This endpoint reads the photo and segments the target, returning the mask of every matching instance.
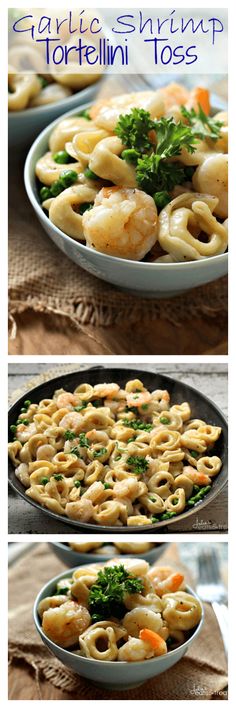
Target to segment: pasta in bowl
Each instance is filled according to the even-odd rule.
[[[97,275],[124,287],[147,292],[174,291],[182,283],[183,289],[213,279],[209,274],[214,271],[214,278],[225,269],[228,236],[227,225],[227,113],[220,111],[214,118],[209,115],[209,105],[205,105],[206,91],[199,88],[199,101],[204,101],[205,113],[194,92],[187,92],[182,86],[169,84],[165,89],[127,94],[89,106],[83,115],[65,117],[44,134],[44,139],[32,147],[26,165],[26,188],[43,226],[60,248],[92,272],[97,264]],[[29,175],[35,186],[35,200],[29,187]]]
[[[100,542],[90,541],[92,542],[81,542],[76,541],[71,543],[57,542],[50,543],[50,547],[59,559],[69,567],[73,567],[77,565],[96,562],[104,562],[109,559],[119,555],[121,559],[125,556],[136,556],[149,562],[150,564],[156,561],[161,555],[164,547],[163,543],[153,543],[145,541],[137,542],[119,541],[112,543],[108,541]]]
[[[74,390],[53,389],[53,381],[50,386],[51,398],[38,398],[38,404],[28,399],[9,430],[13,439],[9,444],[9,455],[17,479],[26,498],[62,519],[91,528],[138,530],[141,526],[144,531],[179,519],[180,514],[188,514],[200,508],[212,493],[211,486],[217,484],[217,477],[221,470],[222,459],[216,452],[221,451],[222,425],[212,424],[202,419],[195,405],[193,418],[189,403],[179,397],[172,402],[168,389],[155,388],[156,376],[150,375],[149,389],[140,379],[134,378],[126,381],[124,371],[121,385],[112,381],[112,376],[118,373],[114,370],[110,373],[111,383],[96,383],[97,375],[96,370],[91,372],[87,380],[82,374]],[[171,387],[171,380],[163,378]],[[99,378],[101,382],[103,374],[101,369]],[[76,375],[72,375],[71,380],[76,380]]]
[[[126,688],[136,685],[164,671],[178,661],[184,654],[200,630],[203,622],[203,609],[200,601],[192,590],[186,587],[183,574],[170,567],[156,566],[150,567],[146,561],[135,558],[126,558],[121,561],[119,557],[102,564],[95,564],[77,567],[55,578],[42,589],[35,602],[34,615],[36,626],[43,640],[62,662],[71,667],[75,672],[109,688],[114,688],[120,684]]]

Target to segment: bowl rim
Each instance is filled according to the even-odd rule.
[[[53,102],[29,108],[19,111],[8,111],[8,116],[9,120],[13,120],[17,121],[17,117],[24,118],[27,116],[31,117],[43,113],[43,109],[46,111],[53,107],[60,106],[61,108],[63,103],[68,104],[69,102],[73,103],[73,100],[76,100],[82,93],[85,100],[92,89],[98,82],[102,81],[104,77],[102,75],[97,80],[82,89],[75,91],[70,95]],[[73,109],[73,107],[67,110],[69,111]],[[56,81],[52,83],[57,83]]]
[[[78,565],[73,568],[69,568],[64,572],[59,574],[46,583],[41,589],[37,595],[33,607],[33,617],[36,628],[42,638],[46,639],[45,643],[49,642],[52,647],[53,652],[54,647],[58,648],[63,652],[63,656],[68,656],[68,653],[78,658],[78,660],[85,664],[89,661],[93,661],[98,667],[105,664],[109,666],[120,665],[127,665],[129,662],[121,661],[122,662],[106,661],[106,662],[88,657],[84,657],[69,651],[69,650],[58,645],[45,634],[40,623],[37,608],[42,594],[52,582],[56,582],[71,575],[76,570],[85,566],[86,570],[88,566]],[[204,622],[205,615],[203,603],[200,598],[190,585],[186,583],[185,587],[187,592],[189,592],[193,597],[197,598],[201,606],[202,613],[201,618],[192,635],[181,645],[161,656],[157,657],[153,657],[145,660],[145,666],[147,662],[157,663],[156,662],[165,661],[168,655],[176,655],[182,647],[188,647],[191,643],[194,640],[201,630]],[[140,661],[130,662],[134,666],[140,666]]]
[[[104,526],[90,523],[80,522],[58,514],[42,506],[25,494],[25,489],[22,484],[22,490],[17,489],[12,479],[8,478],[11,488],[21,496],[24,500],[54,519],[66,523],[77,528],[82,528],[86,531],[94,531],[98,533],[116,533],[121,534],[142,533],[159,532],[182,519],[186,519],[195,514],[216,498],[226,485],[228,480],[227,477],[221,481],[219,488],[212,487],[210,492],[199,502],[193,507],[169,519],[153,523],[143,525],[115,527],[116,526]],[[74,371],[59,375],[50,379],[46,382],[41,383],[26,392],[28,396],[35,392],[39,392],[47,384],[54,386],[57,381],[61,383],[61,378],[71,377],[77,373],[83,375],[92,370],[96,373],[96,371],[104,371],[104,376],[107,370],[112,371],[112,374],[120,370],[108,365],[104,367],[100,365],[86,369]],[[218,405],[202,392],[200,392],[194,387],[165,374],[158,374],[160,377],[165,379],[166,385],[169,382],[176,384],[180,383],[190,391],[197,392],[200,397],[204,399],[211,408],[215,409],[222,420],[228,434],[228,423],[224,415]],[[130,371],[135,375],[148,373],[156,376],[157,372],[129,368],[127,369],[122,369],[123,373]],[[9,409],[8,415],[25,400],[25,393],[11,405]],[[226,458],[224,464],[227,474],[228,468],[228,445],[226,438],[225,445]]]
[[[64,239],[66,243],[70,244],[73,242],[81,254],[87,254],[90,252],[99,260],[112,264],[121,266],[134,267],[145,270],[162,271],[181,271],[185,272],[193,270],[196,271],[203,268],[207,269],[211,265],[218,262],[228,262],[228,251],[222,254],[211,256],[193,261],[189,261],[169,263],[162,263],[143,261],[138,261],[105,254],[95,249],[91,249],[83,243],[74,239],[53,224],[43,210],[35,193],[31,178],[30,179],[31,165],[34,160],[35,152],[46,137],[49,137],[52,131],[60,121],[71,116],[78,114],[92,106],[91,101],[85,103],[62,114],[48,125],[39,134],[32,144],[25,161],[24,170],[24,183],[28,198],[36,213],[40,220],[51,229],[53,233]],[[217,112],[221,103],[221,111],[222,109],[222,101],[219,97],[219,103],[215,108]],[[214,99],[215,102],[215,95],[213,94]]]
[[[91,558],[91,562],[99,562],[99,555],[103,555],[101,546],[101,554],[95,554],[92,552],[87,553],[85,552],[77,551],[65,545],[67,541],[49,541],[48,543],[50,547],[53,546],[59,547],[62,551],[63,550],[69,557],[71,553],[75,554],[77,553],[80,557],[80,561]],[[120,554],[121,559],[132,556],[144,560],[150,557],[150,563],[152,558],[156,550],[165,543],[166,547],[170,544],[167,540],[166,542],[163,541],[158,543],[153,542],[155,546],[142,553],[134,554],[130,552],[126,554]],[[107,545],[114,542],[107,539],[102,542],[103,544]],[[104,556],[108,560],[114,558],[115,556],[108,557],[110,556]],[[126,542],[129,543],[129,541]]]

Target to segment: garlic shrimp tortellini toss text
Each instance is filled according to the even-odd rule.
[[[48,152],[38,159],[35,170],[39,185],[39,193],[42,206],[55,226],[72,238],[83,243],[88,247],[111,256],[139,261],[143,259],[160,262],[192,261],[222,254],[227,250],[228,184],[227,170],[228,158],[228,115],[224,112],[211,116],[209,93],[205,88],[196,88],[189,92],[185,87],[177,84],[171,84],[156,91],[131,93],[99,101],[79,115],[62,119],[51,133]]]
[[[146,561],[132,558],[121,560],[118,558],[107,561],[103,567],[100,563],[77,568],[70,577],[58,581],[54,594],[41,600],[38,606],[38,612],[42,622],[42,629],[49,639],[60,646],[84,657],[102,661],[142,661],[163,655],[181,645],[189,638],[201,619],[202,609],[199,600],[185,589],[184,576],[170,567],[156,566],[150,567]]]
[[[167,390],[148,391],[139,379],[127,381],[124,390],[116,383],[100,383],[93,386],[87,383],[80,384],[73,393],[63,390],[56,391],[51,399],[45,399],[37,403],[26,401],[17,421],[11,428],[13,439],[9,444],[9,454],[15,468],[15,474],[26,490],[26,495],[51,511],[77,521],[115,527],[145,525],[171,518],[192,507],[209,492],[214,477],[220,472],[222,461],[214,452],[214,445],[221,434],[221,428],[210,424],[200,418],[192,418],[189,402],[172,403]]]

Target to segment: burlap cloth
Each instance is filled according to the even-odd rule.
[[[16,332],[15,317],[26,310],[60,317],[62,328],[66,323],[65,318],[77,328],[88,334],[90,327],[108,327],[121,324],[133,325],[139,321],[166,320],[177,326],[186,326],[186,322],[200,317],[206,321],[210,318],[222,323],[222,332],[226,332],[227,320],[227,276],[175,298],[161,300],[140,298],[127,293],[94,277],[72,262],[55,246],[44,232],[34,214],[25,192],[23,181],[23,156],[15,156],[14,163],[10,163],[9,248],[9,313],[12,326],[11,335],[14,339]]]
[[[34,670],[40,696],[40,684],[42,680],[50,682],[53,686],[61,689],[61,700],[65,691],[78,700],[89,699],[113,699],[132,700],[177,699],[181,700],[222,698],[226,695],[227,679],[225,656],[221,637],[217,622],[210,607],[205,605],[205,621],[202,631],[182,660],[166,672],[135,689],[119,692],[112,692],[95,687],[88,681],[76,675],[58,661],[43,644],[34,626],[32,615],[32,607],[36,596],[44,583],[64,569],[63,564],[56,558],[45,544],[35,544],[32,551],[18,561],[9,571],[9,653],[11,666],[18,660]],[[173,544],[166,549],[159,562],[170,563],[181,568],[177,546]],[[189,575],[185,568],[185,578],[190,581]]]

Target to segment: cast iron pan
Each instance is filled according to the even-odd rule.
[[[75,528],[82,528],[86,531],[125,534],[164,531],[170,526],[174,528],[174,523],[198,513],[198,520],[202,508],[210,502],[221,492],[227,481],[227,449],[228,429],[226,420],[218,407],[206,396],[187,384],[167,376],[149,371],[103,367],[94,367],[87,370],[83,370],[62,375],[43,383],[27,392],[27,399],[37,403],[42,399],[52,397],[54,391],[61,388],[72,392],[82,381],[91,384],[116,382],[123,388],[128,379],[140,378],[148,390],[167,389],[171,397],[171,404],[177,404],[187,400],[191,406],[191,418],[200,418],[210,424],[222,427],[222,433],[214,448],[214,453],[222,459],[222,468],[220,472],[213,480],[211,489],[206,496],[191,509],[186,511],[171,519],[144,526],[120,527],[103,526],[75,521],[50,511],[25,495],[24,488],[20,481],[16,478],[13,465],[9,458],[9,484],[24,500],[54,519],[71,525]],[[26,397],[26,392],[9,410],[9,440],[12,439],[10,427],[17,419]]]

